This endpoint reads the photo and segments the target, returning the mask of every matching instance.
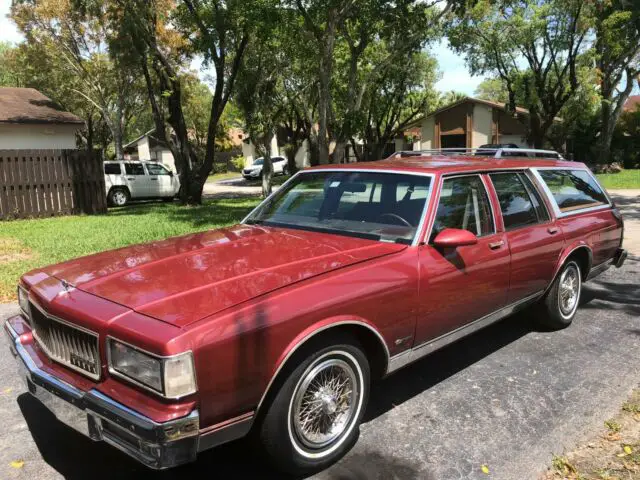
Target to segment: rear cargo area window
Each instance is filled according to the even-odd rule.
[[[561,212],[567,212],[609,204],[606,196],[601,188],[598,184],[588,172],[583,170],[538,170],[539,174],[551,192],[558,207]]]

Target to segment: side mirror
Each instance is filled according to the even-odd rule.
[[[169,176],[171,177],[175,176],[174,175],[173,171],[169,171]]]
[[[448,228],[445,229],[436,236],[434,240],[434,246],[442,248],[455,248],[463,246],[473,245],[477,244],[478,240],[476,236],[471,231],[460,229]]]

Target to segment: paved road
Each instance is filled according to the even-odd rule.
[[[519,314],[463,340],[403,370],[375,386],[359,442],[345,460],[315,477],[319,480],[411,478],[448,480],[486,478],[479,466],[488,464],[493,479],[534,479],[550,462],[552,453],[558,453],[601,425],[613,413],[640,379],[640,262],[632,260],[621,270],[614,269],[585,286],[582,306],[572,327],[556,333],[537,330],[528,314]],[[144,472],[153,478],[174,479],[201,476],[212,478],[281,478],[258,460],[244,442],[237,442],[203,454],[196,464],[153,476],[107,445],[95,444],[54,421],[52,415],[24,391],[3,338],[0,342],[0,414],[5,428],[0,431],[0,478],[49,479],[140,478]],[[13,307],[0,307],[0,317],[5,318]],[[24,460],[23,468],[9,466],[13,460]]]
[[[622,213],[625,221],[624,247],[636,256],[640,257],[640,189],[629,189],[625,190],[612,190],[609,192],[612,198]]]

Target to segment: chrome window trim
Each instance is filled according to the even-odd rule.
[[[338,327],[346,325],[355,325],[364,327],[375,334],[384,348],[385,352],[387,368],[386,368],[385,375],[389,373],[390,357],[388,346],[380,332],[379,332],[367,323],[355,320],[346,320],[325,325],[311,332],[297,342],[294,346],[287,354],[281,362],[271,377],[269,382],[256,408],[256,414],[260,409],[272,385],[280,372],[284,367],[295,352],[309,340],[317,334],[334,327]]]
[[[572,167],[533,167],[530,170],[542,188],[545,194],[550,201],[555,217],[559,219],[569,216],[596,211],[608,209],[612,207],[612,200],[604,188],[600,184],[592,172],[588,168]],[[551,191],[542,177],[539,172],[539,171],[543,170],[576,171],[584,171],[593,179],[604,195],[608,203],[596,206],[583,208],[565,212],[561,211]]]
[[[198,392],[197,375],[195,365],[195,358],[192,350],[187,350],[183,352],[171,355],[165,356],[153,353],[107,334],[105,344],[108,370],[109,374],[133,384],[143,389],[151,392],[164,399],[177,400],[190,396]],[[116,370],[112,367],[111,354],[109,344],[112,340],[146,355],[156,359],[160,360],[161,370],[161,380],[163,384],[163,392],[154,389]],[[195,387],[194,391],[188,394],[176,396],[166,396],[164,393],[164,361],[170,359],[181,356],[186,354],[190,354],[193,370]]]
[[[35,328],[33,325],[31,331],[33,336],[37,341],[38,346],[44,351],[49,359],[75,371],[86,377],[96,381],[101,378],[102,364],[100,353],[100,347],[99,336],[96,332],[64,320],[48,313],[34,300],[30,298],[30,305],[34,305],[46,318],[95,337],[98,354],[97,363],[97,374],[92,374],[70,363],[55,357],[39,337]]]
[[[416,246],[422,237],[421,233],[424,227],[426,214],[431,200],[434,187],[434,180],[437,174],[428,172],[405,171],[396,169],[378,169],[356,168],[312,168],[314,169],[302,170],[298,172],[281,185],[279,189],[275,190],[248,214],[240,223],[243,224],[260,208],[272,198],[279,190],[284,188],[289,183],[300,175],[310,174],[320,172],[347,172],[370,173],[383,173],[429,177],[431,180],[429,187],[429,191],[427,195],[421,216],[421,219],[417,227],[410,246]]]
[[[495,214],[487,186],[484,177],[485,173],[474,172],[470,173],[465,172],[461,173],[445,174],[441,175],[438,187],[438,194],[437,203],[434,204],[433,212],[430,219],[428,231],[425,232],[422,243],[427,244],[429,239],[431,236],[441,197],[442,186],[443,186],[445,180],[455,178],[470,176],[478,176],[485,190],[493,223],[493,233],[485,235],[477,238],[482,238],[500,233],[498,232]]]

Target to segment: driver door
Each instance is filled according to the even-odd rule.
[[[418,320],[415,345],[427,342],[481,318],[505,306],[509,287],[510,252],[506,234],[497,230],[491,201],[482,175],[474,174],[460,176],[444,177],[441,181],[440,195],[433,227],[428,243],[419,247],[419,261],[420,275]],[[478,237],[478,244],[454,248],[436,248],[433,244],[434,237],[445,228],[455,228],[469,230]]]
[[[159,197],[164,197],[173,196],[172,174],[168,169],[161,165],[152,163],[145,164],[149,175],[150,183],[150,196]]]

